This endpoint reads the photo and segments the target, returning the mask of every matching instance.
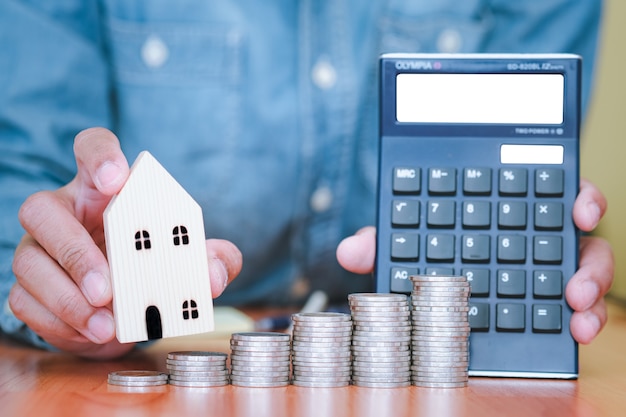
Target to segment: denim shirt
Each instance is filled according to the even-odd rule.
[[[339,267],[334,254],[339,241],[364,226],[374,224],[377,165],[377,57],[384,52],[570,52],[584,56],[584,104],[588,98],[602,3],[597,0],[438,0],[263,0],[59,0],[5,0],[0,3],[0,301],[0,325],[3,331],[39,345],[46,345],[12,315],[6,301],[14,278],[11,268],[13,251],[24,233],[16,217],[20,204],[35,191],[58,188],[72,179],[76,171],[72,148],[73,138],[82,128],[105,126],[119,136],[125,154],[131,163],[141,150],[149,150],[203,207],[207,237],[230,239],[242,250],[245,259],[242,273],[216,301],[225,304],[290,302],[298,297],[298,287],[321,288],[341,300],[348,292],[372,289],[369,278],[351,276]]]

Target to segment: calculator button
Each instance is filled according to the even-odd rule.
[[[535,298],[561,298],[563,293],[563,283],[562,272],[558,270],[538,270],[533,272],[533,294]]]
[[[487,168],[465,168],[463,175],[463,192],[468,195],[489,195],[491,192],[491,169]]]
[[[393,200],[392,205],[392,216],[391,220],[393,226],[402,227],[419,227],[419,216],[420,208],[419,201],[415,200]]]
[[[461,274],[466,276],[471,287],[471,297],[485,297],[489,296],[490,286],[490,269],[481,269],[465,268],[461,270]]]
[[[426,238],[426,257],[428,261],[435,262],[451,262],[454,258],[454,245],[455,239],[454,235],[448,234],[429,234]]]
[[[432,200],[428,202],[427,215],[427,225],[430,227],[454,227],[455,223],[455,201],[449,200]]]
[[[560,333],[562,329],[562,316],[561,305],[555,304],[547,304],[543,305],[533,305],[532,326],[533,332],[550,333]]]
[[[469,310],[468,314],[469,324],[472,331],[489,331],[489,304],[485,303],[481,303],[469,302]]]
[[[524,270],[497,270],[497,293],[498,297],[524,298],[526,291],[526,274]]]
[[[496,304],[496,329],[499,331],[517,331],[522,332],[525,328],[525,305],[523,304],[506,303]]]
[[[527,207],[526,202],[516,201],[504,201],[498,203],[498,227],[502,229],[525,229],[527,224]]]
[[[390,288],[391,292],[410,293],[413,289],[413,285],[410,276],[418,274],[418,268],[411,268],[395,267],[391,269]]]
[[[499,191],[500,195],[506,195],[525,196],[528,190],[527,181],[527,170],[522,168],[504,168],[499,170]]]
[[[462,242],[461,257],[463,262],[489,262],[490,258],[490,235],[462,235]]]
[[[564,222],[564,217],[563,213],[564,211],[562,203],[554,202],[540,202],[535,204],[534,213],[534,226],[536,230],[562,230]]]
[[[433,267],[430,267],[426,268],[425,273],[427,275],[444,275],[442,276],[450,275],[454,275],[454,270],[455,269],[451,268]]]
[[[464,201],[463,205],[462,224],[464,228],[489,228],[491,216],[491,203],[487,201]]]
[[[421,190],[421,170],[416,167],[394,167],[392,189],[395,194],[419,194]]]
[[[535,263],[545,263],[558,264],[562,262],[562,237],[558,236],[535,236],[534,239],[533,259]]]
[[[564,189],[564,174],[562,169],[540,169],[535,171],[535,192],[536,196],[548,196],[559,197],[563,195]]]
[[[497,258],[498,262],[507,263],[523,263],[526,258],[526,237],[522,235],[500,235],[498,237]]]
[[[456,169],[454,168],[434,167],[429,169],[428,174],[428,192],[431,194],[448,195],[452,195],[456,193]]]
[[[391,237],[391,258],[397,260],[404,260],[417,261],[419,258],[419,235],[415,233],[393,233]]]

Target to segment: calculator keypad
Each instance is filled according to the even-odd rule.
[[[478,167],[453,168],[444,166],[423,167],[401,166],[394,168],[392,189],[394,196],[391,209],[391,252],[390,291],[410,293],[413,288],[409,276],[416,274],[463,274],[467,276],[472,288],[469,317],[472,332],[511,332],[560,333],[563,329],[562,305],[564,289],[564,277],[559,267],[563,261],[563,230],[565,222],[564,203],[558,199],[564,195],[565,170],[551,167],[525,168],[507,166],[497,169]]]

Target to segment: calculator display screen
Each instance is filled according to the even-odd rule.
[[[398,122],[416,123],[499,124],[537,124],[558,125],[563,123],[564,95],[564,78],[563,74],[549,73],[536,74],[522,73],[508,74],[472,73],[401,73],[396,76],[396,118]]]

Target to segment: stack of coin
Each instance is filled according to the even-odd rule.
[[[172,352],[168,353],[166,361],[166,366],[170,373],[169,382],[172,385],[188,387],[209,387],[227,385],[229,382],[227,365],[226,367],[227,354],[219,352],[191,351],[183,351],[181,352]]]
[[[348,298],[352,316],[353,325],[352,348],[353,359],[352,380],[354,385],[366,387],[391,388],[409,386],[411,377],[410,364],[411,327],[409,306],[407,296],[400,294],[359,293],[349,295]]]
[[[351,376],[351,346],[352,324],[350,315],[344,313],[323,312],[319,313],[301,313],[292,315],[293,325],[292,359],[293,369],[293,384],[298,386],[315,387],[338,387],[350,385]]]
[[[147,387],[158,386],[167,384],[168,378],[167,374],[158,371],[136,370],[129,370],[127,371],[122,371],[112,372],[108,374],[108,384],[115,385],[119,385],[129,387]]]
[[[243,332],[232,334],[230,342],[231,352],[231,384],[240,386],[253,387],[276,387],[288,385],[290,381],[290,353],[291,349],[290,336],[284,333],[270,332]]]
[[[469,339],[470,329],[468,317],[470,286],[465,276],[412,276],[413,288],[411,299],[413,328],[412,345],[412,380],[414,385],[425,387],[451,388],[467,386],[468,380],[469,348]]]

